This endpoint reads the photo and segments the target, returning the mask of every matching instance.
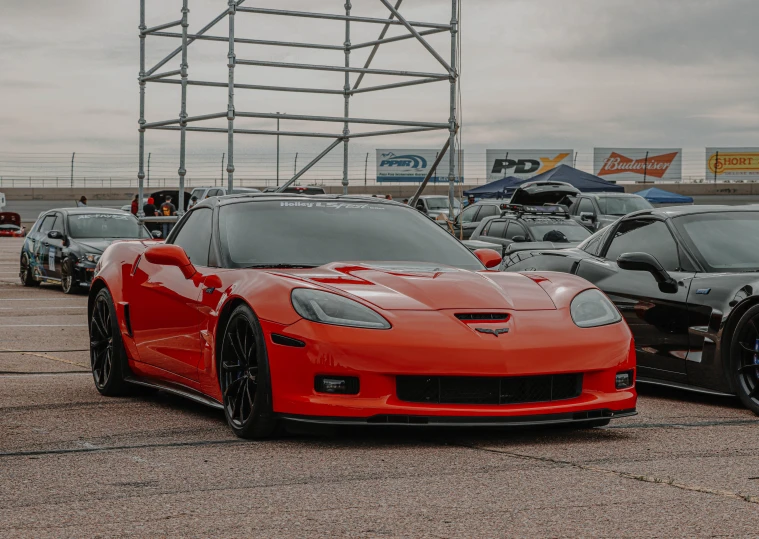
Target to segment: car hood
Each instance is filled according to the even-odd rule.
[[[72,239],[72,242],[81,247],[82,250],[90,253],[97,254],[101,253],[116,240],[114,239],[102,239],[94,238],[92,239]]]
[[[519,310],[554,310],[555,306],[546,292],[531,279],[518,273],[484,272],[473,272],[450,267],[420,263],[377,262],[373,263],[335,263],[306,271],[288,272],[284,275],[311,283],[320,287],[349,294],[372,304],[383,310],[442,310],[446,309]]]

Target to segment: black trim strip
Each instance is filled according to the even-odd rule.
[[[305,342],[289,337],[280,334],[272,333],[271,338],[272,342],[279,345],[300,348],[307,346]]]
[[[125,378],[125,382],[164,391],[188,399],[215,409],[224,410],[223,404],[209,397],[190,388],[152,379],[146,379],[132,376]]]

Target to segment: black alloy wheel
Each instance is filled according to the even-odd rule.
[[[276,429],[277,419],[273,412],[271,386],[266,349],[260,325],[252,310],[244,304],[233,310],[223,334],[218,365],[219,379],[226,419],[235,434],[239,437],[249,439],[264,438],[270,436]]]
[[[20,279],[23,286],[28,287],[32,287],[39,286],[41,283],[35,279],[33,275],[33,271],[29,257],[27,253],[23,253],[21,256],[20,265]]]
[[[127,384],[124,379],[128,371],[127,359],[120,333],[114,306],[110,293],[104,287],[96,296],[93,307],[89,326],[90,338],[90,349],[92,373],[96,387],[100,393],[106,396],[116,396],[124,394]]]
[[[759,305],[751,308],[742,316],[737,325],[734,333],[731,348],[731,359],[729,367],[732,372],[734,389],[745,406],[759,416]]]
[[[63,261],[61,268],[61,283],[62,289],[65,294],[75,294],[79,289],[79,282],[74,277],[73,263],[69,258]]]

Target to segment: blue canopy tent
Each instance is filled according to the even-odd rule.
[[[625,193],[623,186],[612,183],[592,174],[584,172],[567,165],[559,165],[559,166],[542,174],[533,177],[526,181],[558,181],[568,183],[584,193],[605,192],[614,192]]]
[[[509,176],[469,190],[464,192],[465,197],[473,196],[478,199],[489,198],[509,198],[513,192],[520,184],[526,181],[518,177]]]
[[[693,204],[694,199],[691,197],[669,192],[658,188],[653,187],[641,191],[635,194],[643,197],[652,204]]]

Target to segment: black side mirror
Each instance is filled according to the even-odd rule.
[[[517,235],[512,238],[513,243],[514,242],[519,243],[525,242],[527,241],[525,237],[520,235]]]
[[[60,240],[64,240],[65,238],[64,234],[61,232],[56,230],[52,230],[48,232],[48,238],[51,239]]]
[[[581,220],[584,221],[595,222],[596,218],[594,214],[590,212],[581,212],[580,215]]]
[[[655,257],[647,253],[636,252],[634,253],[625,253],[619,256],[617,260],[617,264],[621,269],[629,271],[645,271],[650,273],[657,282],[661,292],[668,293],[676,293],[678,289],[677,281],[670,276]]]

